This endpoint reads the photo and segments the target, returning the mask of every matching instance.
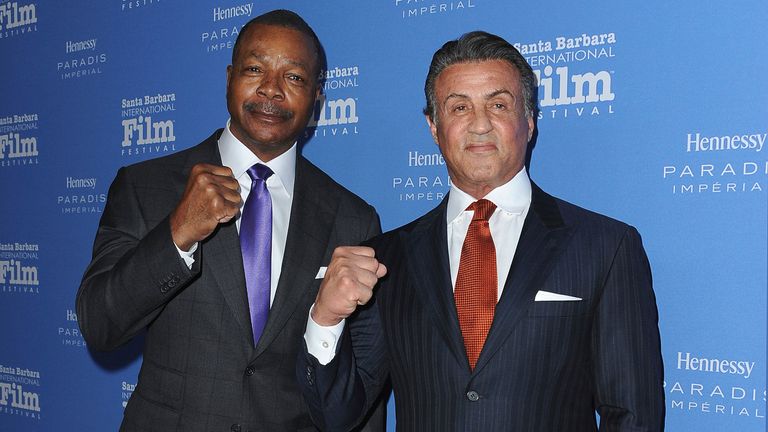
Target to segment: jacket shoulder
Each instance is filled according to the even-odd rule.
[[[220,163],[220,158],[217,145],[218,139],[223,129],[219,129],[206,139],[200,143],[191,147],[168,155],[136,163],[123,167],[120,171],[127,177],[135,181],[152,180],[169,176],[182,175],[186,178],[185,168],[190,167],[196,163],[202,162],[213,163]]]
[[[325,194],[327,198],[336,200],[349,209],[354,211],[367,213],[371,212],[375,213],[375,209],[363,199],[336,181],[306,158],[300,155],[297,162],[297,181],[299,176],[303,176],[302,183],[311,186],[313,193],[321,193]]]

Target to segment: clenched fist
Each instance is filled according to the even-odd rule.
[[[194,243],[204,240],[214,231],[218,224],[227,222],[238,215],[242,204],[238,182],[233,176],[231,169],[227,167],[201,163],[194,166],[191,170],[184,194],[179,204],[170,216],[171,232],[174,243],[182,250],[189,250]]]
[[[355,246],[353,247],[339,247],[335,249],[333,255],[318,293],[312,313],[312,319],[318,324],[324,326],[332,326],[351,315],[359,305],[365,305],[373,295],[373,289],[380,277],[386,276],[387,268],[376,260],[374,250],[369,247]]]

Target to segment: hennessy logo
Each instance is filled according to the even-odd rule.
[[[213,22],[224,20],[235,17],[242,16],[250,16],[252,12],[253,3],[249,3],[240,5],[227,8],[223,8],[217,7],[213,9]]]
[[[36,8],[35,4],[31,4],[23,6],[19,6],[17,2],[10,2],[8,3],[0,4],[0,30],[7,29],[12,29],[33,24],[37,22],[36,12]]]
[[[140,116],[137,118],[130,118],[122,120],[122,124],[124,129],[124,138],[122,142],[123,147],[131,146],[136,135],[136,145],[163,143],[175,141],[174,129],[174,125],[171,120],[161,121],[153,121],[151,116]]]
[[[37,141],[35,137],[21,138],[18,133],[11,133],[9,134],[0,135],[0,159],[5,159],[6,157],[9,159],[38,156],[37,145]]]
[[[80,41],[66,41],[65,46],[66,53],[70,53],[82,51],[87,50],[96,50],[97,39],[93,38],[95,39],[91,39]]]
[[[555,69],[558,81],[557,98],[554,99],[553,68],[549,65],[544,68],[544,78],[541,78],[541,70],[534,70],[539,85],[543,90],[543,98],[540,102],[541,107],[588,103],[602,101],[614,101],[615,95],[611,90],[611,74],[607,71],[600,71],[596,73],[575,74],[569,75],[568,66],[559,67]],[[599,84],[601,92],[597,93]],[[585,86],[588,91],[584,95]],[[574,96],[569,96],[570,92]]]
[[[73,311],[69,309],[67,309],[66,312],[66,320],[69,321],[77,322],[77,314]]]

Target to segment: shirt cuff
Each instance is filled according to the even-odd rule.
[[[308,353],[315,357],[321,365],[326,365],[334,359],[336,353],[337,343],[341,336],[345,325],[345,320],[340,321],[339,323],[333,326],[322,326],[318,324],[312,319],[311,315],[314,303],[310,309],[304,339],[307,346]]]
[[[194,256],[193,256],[196,251],[198,247],[198,242],[196,242],[191,246],[189,251],[185,251],[181,250],[178,246],[174,244],[179,255],[184,261],[187,267],[191,269],[195,261]]]

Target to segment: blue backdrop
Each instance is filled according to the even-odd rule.
[[[720,2],[694,0],[611,3],[582,1],[525,3],[496,0],[256,1],[109,0],[103,2],[0,0],[0,302],[0,431],[115,431],[137,378],[141,340],[108,355],[89,351],[78,330],[73,303],[109,185],[119,167],[190,147],[226,123],[225,72],[238,31],[248,19],[272,8],[289,7],[300,13],[316,30],[327,52],[329,72],[324,100],[317,103],[314,135],[303,149],[305,155],[379,210],[385,230],[401,225],[435,206],[449,187],[446,171],[420,112],[424,104],[423,85],[431,55],[444,42],[474,28],[497,33],[517,45],[539,75],[541,112],[530,174],[546,191],[637,226],[651,261],[660,314],[669,431],[764,431],[766,427],[766,306],[768,247],[768,150],[767,55],[768,4],[763,0]]]

